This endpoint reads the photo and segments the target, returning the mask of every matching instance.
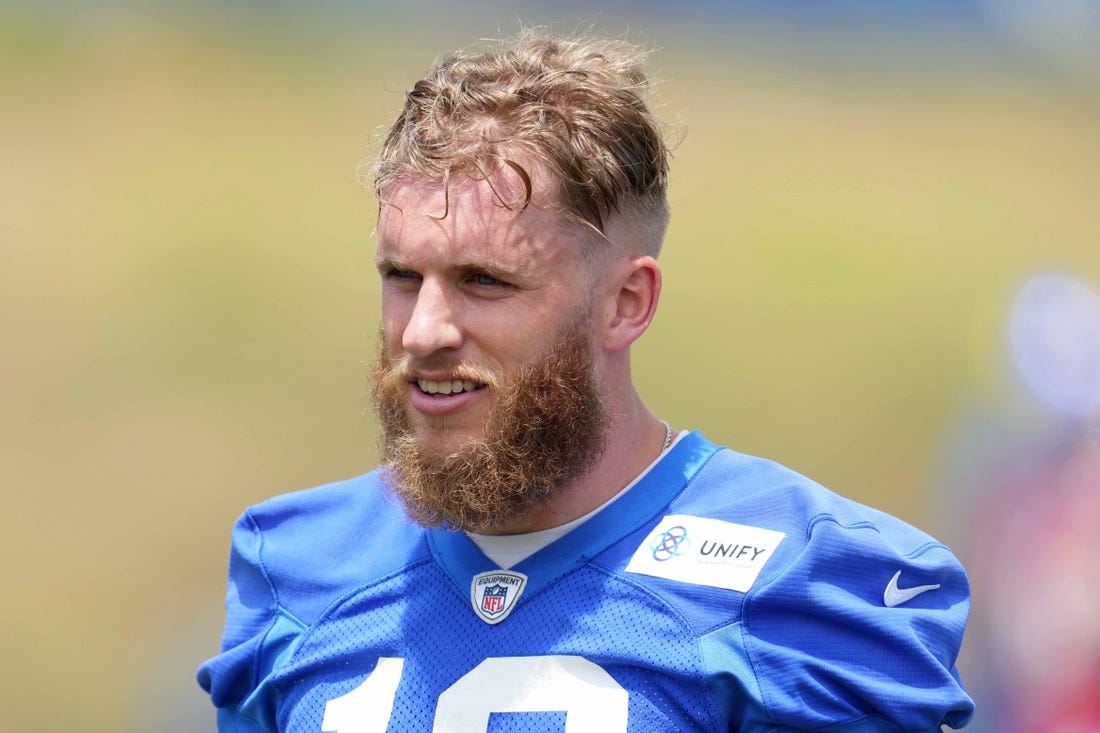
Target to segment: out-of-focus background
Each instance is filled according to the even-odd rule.
[[[660,111],[677,143],[672,176],[673,221],[662,259],[666,282],[660,313],[634,360],[641,389],[658,415],[739,449],[776,458],[855,499],[892,512],[948,540],[972,568],[975,613],[962,670],[981,707],[977,731],[1066,731],[1012,707],[1012,665],[1042,654],[1056,629],[1077,649],[1100,638],[1075,548],[1040,555],[1068,523],[1015,516],[1015,534],[1001,533],[1006,506],[1048,511],[1050,484],[1072,484],[1087,499],[1069,517],[1088,518],[1100,474],[1074,469],[1096,401],[1096,294],[1100,281],[1100,10],[1073,0],[770,2],[576,3],[382,2],[39,2],[0,3],[0,551],[4,572],[0,622],[0,731],[212,731],[214,714],[193,679],[196,665],[218,650],[229,526],[243,508],[270,495],[364,472],[375,463],[375,431],[364,394],[378,326],[372,231],[376,204],[355,173],[415,80],[443,51],[535,23],[619,35],[651,47]],[[1066,577],[1084,613],[1071,625],[1042,587],[1051,577]],[[1022,594],[1052,601],[1015,625],[994,612]]]

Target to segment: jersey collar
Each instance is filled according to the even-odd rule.
[[[655,520],[657,516],[679,493],[719,448],[695,431],[681,438],[666,455],[629,491],[583,524],[520,562],[512,569],[526,575],[528,579],[524,595],[529,597],[546,584],[570,568],[589,560],[625,537]],[[457,591],[464,596],[468,595],[473,575],[498,569],[463,532],[438,529],[427,530],[428,546],[435,560],[452,580]]]

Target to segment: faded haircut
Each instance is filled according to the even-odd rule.
[[[384,139],[375,171],[374,190],[382,204],[391,184],[411,180],[447,183],[455,174],[491,182],[490,176],[508,167],[522,180],[524,193],[519,200],[507,200],[498,192],[501,205],[523,209],[533,202],[532,164],[548,172],[557,183],[556,201],[534,203],[555,210],[607,236],[609,219],[623,222],[636,250],[656,257],[669,219],[667,184],[669,149],[645,100],[650,84],[643,66],[646,51],[625,41],[595,38],[556,39],[530,29],[479,52],[456,51],[447,56],[406,94],[404,107]]]

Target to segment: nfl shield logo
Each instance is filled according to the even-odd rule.
[[[471,603],[474,610],[481,619],[489,624],[497,624],[510,614],[526,584],[527,578],[524,574],[512,571],[496,570],[475,575],[471,584]]]
[[[482,610],[488,614],[493,615],[500,613],[504,608],[507,595],[507,587],[497,584],[485,588],[482,603]]]

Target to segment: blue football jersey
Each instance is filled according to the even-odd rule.
[[[215,703],[221,733],[414,733],[591,733],[843,731],[932,731],[965,725],[974,709],[954,667],[970,605],[967,575],[947,547],[898,519],[842,498],[778,464],[720,448],[696,432],[682,438],[631,490],[574,530],[507,570],[499,569],[462,533],[413,525],[383,486],[377,471],[355,479],[276,498],[249,509],[234,527],[222,652],[199,669],[199,681]]]

